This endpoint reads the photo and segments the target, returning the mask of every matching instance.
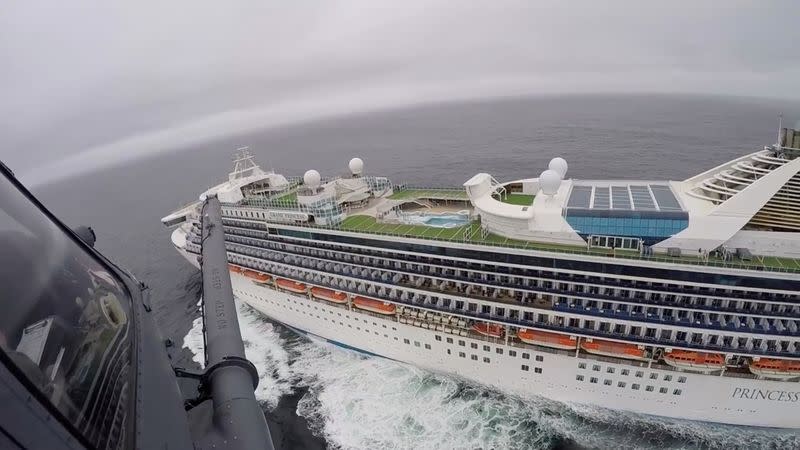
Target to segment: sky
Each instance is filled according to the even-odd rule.
[[[398,0],[337,1],[283,0],[59,1],[6,1],[0,11],[0,158],[26,182],[37,184],[221,137],[336,116],[436,102],[546,94],[601,93],[689,93],[800,99],[800,27],[797,1],[689,1],[649,2],[634,1]]]

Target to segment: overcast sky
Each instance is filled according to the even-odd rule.
[[[73,173],[226,135],[319,118],[428,102],[545,93],[622,92],[681,92],[800,98],[799,2],[728,1],[608,2],[435,0],[293,1],[144,0],[128,1],[5,1],[0,12],[0,157],[31,183],[57,174]]]

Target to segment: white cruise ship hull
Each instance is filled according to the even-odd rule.
[[[234,295],[268,317],[300,332],[315,336],[347,348],[413,365],[436,372],[453,375],[523,397],[538,396],[557,401],[673,418],[761,427],[800,428],[800,391],[797,383],[762,379],[742,378],[642,367],[629,364],[595,360],[507,345],[500,339],[495,342],[452,335],[398,322],[393,316],[381,317],[310,299],[303,295],[277,291],[270,286],[259,285],[241,275],[231,273]],[[197,267],[196,256],[178,248],[179,252]],[[639,389],[633,390],[632,384],[639,384]],[[515,351],[517,356],[510,356],[509,351]]]

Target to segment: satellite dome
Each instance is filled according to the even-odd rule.
[[[362,174],[363,170],[364,164],[362,159],[356,157],[350,160],[349,164],[349,168],[353,176],[357,176]]]
[[[551,160],[548,165],[548,169],[558,172],[562,179],[564,179],[567,173],[568,165],[565,159],[560,157],[556,157]]]
[[[305,185],[310,188],[315,189],[320,186],[321,177],[318,171],[312,169],[305,172],[303,179]]]
[[[539,178],[539,183],[540,187],[544,194],[549,195],[554,195],[558,190],[560,186],[562,179],[560,173],[551,169],[549,169],[542,172]]]

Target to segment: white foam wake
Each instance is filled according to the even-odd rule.
[[[289,366],[289,354],[285,349],[285,344],[273,324],[266,321],[256,312],[246,305],[237,301],[237,310],[241,332],[244,343],[246,356],[259,370],[259,385],[255,392],[257,399],[266,404],[268,408],[275,408],[281,396],[292,391],[291,372]],[[197,363],[202,367],[204,363],[204,357],[202,327],[202,318],[198,316],[189,332],[185,337],[183,347],[188,348],[193,354],[193,361]]]
[[[308,419],[313,431],[326,439],[331,446],[346,449],[526,448],[551,448],[569,440],[585,448],[747,448],[800,449],[800,438],[794,433],[776,430],[754,429],[657,418],[584,406],[569,406],[541,399],[519,399],[447,376],[432,373],[390,360],[365,356],[325,343],[284,339],[273,324],[245,305],[239,305],[239,318],[248,356],[260,370],[261,380],[257,397],[273,408],[282,395],[292,391],[292,387],[307,387],[308,391],[298,404],[298,414]],[[202,359],[201,323],[198,318],[183,344],[195,353],[195,360]]]

